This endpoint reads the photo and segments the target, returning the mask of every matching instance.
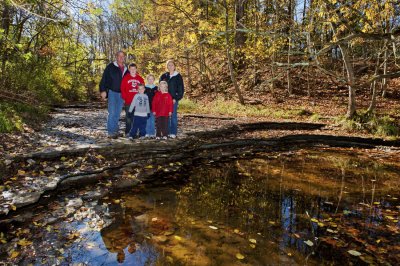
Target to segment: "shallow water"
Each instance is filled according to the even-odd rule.
[[[400,263],[400,225],[399,221],[400,201],[400,168],[396,160],[374,156],[363,151],[343,150],[300,150],[300,151],[278,154],[257,154],[250,158],[234,158],[226,162],[207,162],[177,175],[189,179],[181,185],[158,187],[147,187],[85,203],[79,212],[92,211],[90,215],[78,218],[76,214],[64,216],[49,228],[37,226],[30,231],[38,234],[32,245],[35,250],[19,251],[21,256],[26,256],[23,261],[38,264],[46,263],[104,265],[124,264],[129,265],[290,265],[356,264],[385,263],[395,265]],[[113,221],[102,226],[92,222],[102,220]],[[48,212],[55,216],[54,211],[45,208],[34,212]],[[47,253],[48,247],[53,247],[58,253]]]

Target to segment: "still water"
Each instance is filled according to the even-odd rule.
[[[93,211],[90,216],[77,217],[76,213],[59,220],[42,236],[43,242],[52,239],[52,246],[59,251],[56,255],[46,256],[45,245],[33,241],[35,248],[34,257],[26,258],[25,262],[36,264],[50,263],[67,264],[80,263],[88,265],[286,265],[377,264],[400,265],[400,225],[399,221],[400,201],[400,166],[397,160],[368,153],[364,151],[328,149],[314,150],[310,149],[278,154],[256,154],[249,158],[236,158],[223,162],[206,162],[178,174],[178,179],[188,179],[183,184],[141,188],[84,203],[78,212]],[[106,217],[109,222],[100,226],[93,226],[93,217],[100,219]],[[54,231],[67,236],[63,240],[54,236]]]

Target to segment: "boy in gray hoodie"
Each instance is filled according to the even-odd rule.
[[[129,133],[129,139],[133,139],[137,136],[137,132],[139,129],[139,134],[140,138],[144,138],[146,134],[146,126],[148,117],[150,114],[149,98],[145,93],[144,95],[145,88],[144,84],[138,84],[138,93],[134,97],[130,106],[129,111],[130,114],[133,115],[133,125],[131,130]]]

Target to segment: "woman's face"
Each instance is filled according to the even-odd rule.
[[[169,71],[170,73],[171,71],[171,73],[175,71],[175,64],[173,62],[169,62],[167,66],[167,67]]]

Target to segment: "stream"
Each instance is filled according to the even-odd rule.
[[[333,265],[349,264],[358,265],[379,264],[400,265],[400,224],[399,220],[400,202],[400,162],[389,153],[375,152],[359,149],[327,148],[311,148],[284,152],[254,153],[243,156],[234,156],[217,161],[205,159],[189,167],[184,166],[178,171],[169,171],[168,167],[151,165],[147,168],[165,167],[164,175],[158,175],[156,182],[109,194],[103,193],[103,188],[110,187],[110,181],[102,181],[98,184],[45,195],[39,203],[16,214],[11,223],[0,223],[1,261],[11,264],[32,265]],[[181,161],[170,162],[170,167],[181,166]]]

